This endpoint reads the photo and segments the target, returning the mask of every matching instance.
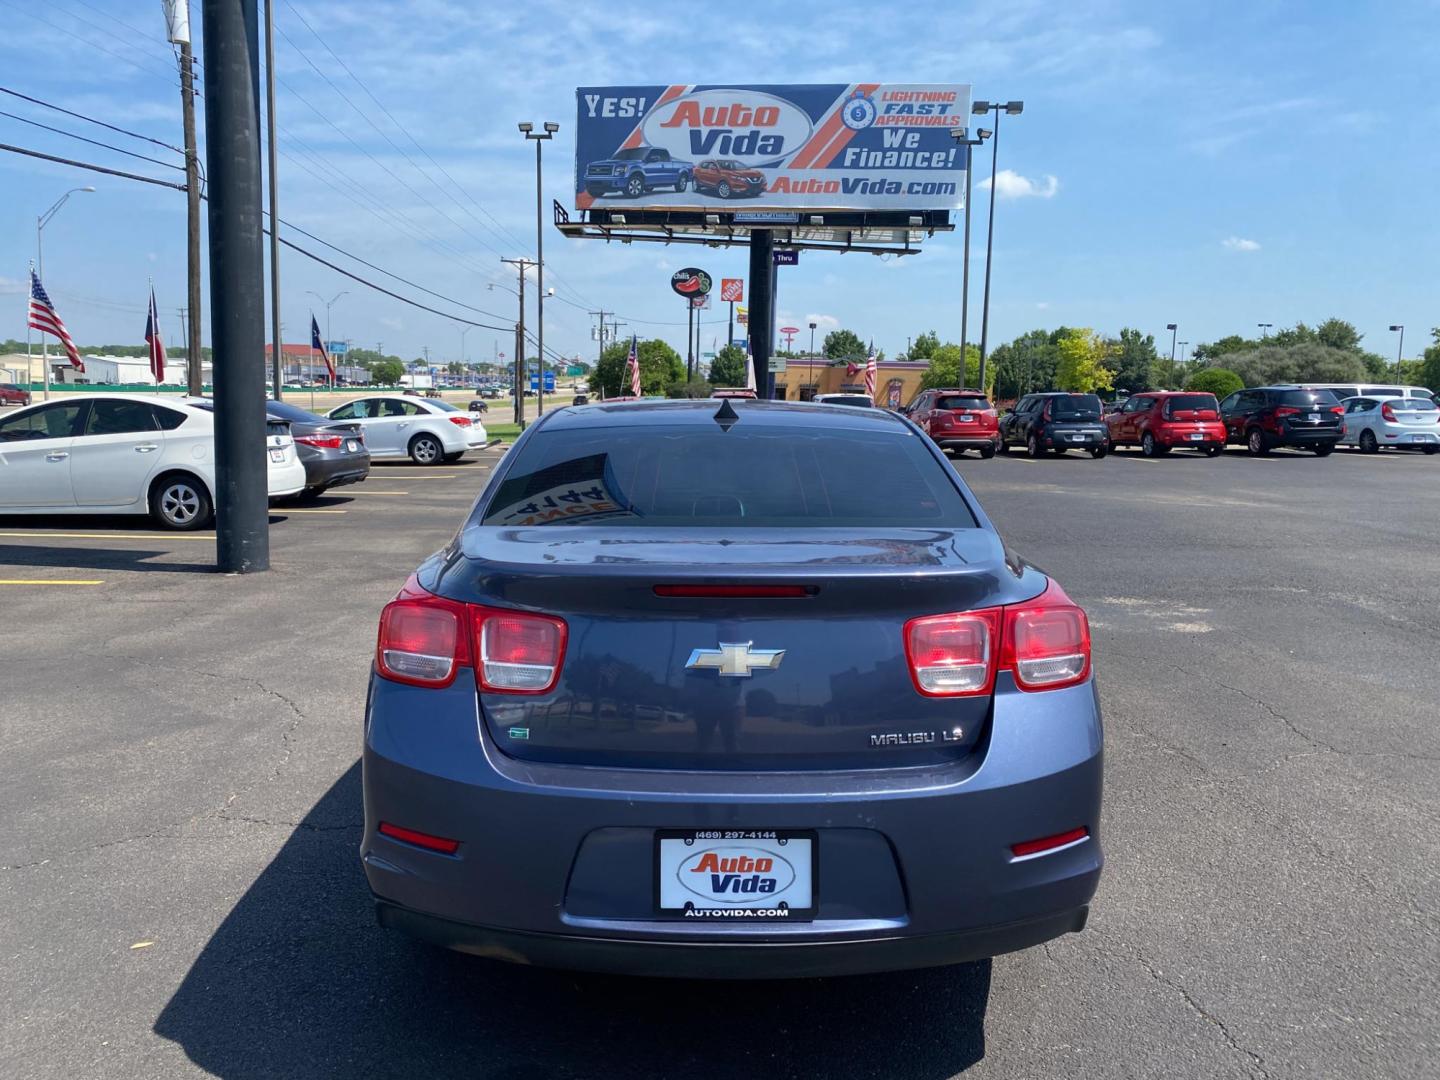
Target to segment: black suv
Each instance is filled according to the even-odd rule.
[[[1262,455],[1277,447],[1286,446],[1310,450],[1322,457],[1333,451],[1344,431],[1343,410],[1330,390],[1288,385],[1240,390],[1229,396],[1220,404],[1220,414],[1226,428],[1227,443],[1245,444],[1251,454]]]
[[[1030,458],[1037,457],[1047,449],[1061,456],[1069,449],[1086,449],[1095,458],[1104,457],[1108,449],[1107,430],[1102,420],[1102,405],[1098,396],[1091,394],[1048,392],[1027,395],[1021,398],[1013,410],[1008,411],[999,421],[1000,449],[1003,454],[1013,445],[1024,446]]]

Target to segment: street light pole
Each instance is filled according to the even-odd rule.
[[[1175,366],[1176,336],[1178,329],[1178,324],[1174,323],[1170,323],[1165,325],[1172,333],[1172,345],[1170,357],[1169,372],[1169,377],[1167,381],[1173,382]]]
[[[46,211],[37,217],[37,272],[43,284],[44,278],[43,255],[43,229],[74,193],[81,192],[93,193],[95,189],[92,185],[68,190]],[[43,388],[43,399],[49,401],[50,391],[50,375],[48,363],[48,338],[42,330],[40,336],[42,348]]]
[[[984,115],[992,111],[996,117],[992,145],[992,172],[990,190],[989,215],[984,293],[982,316],[982,336],[979,369],[981,387],[984,388],[988,355],[988,325],[993,255],[993,238],[998,158],[998,142],[999,120],[1002,111],[1009,115],[1021,115],[1024,106],[1022,101],[1010,101],[1003,103],[991,103],[987,101],[976,101],[972,107],[972,115]]]
[[[972,153],[974,148],[980,146],[993,133],[987,129],[977,129],[977,138],[969,139],[967,128],[956,128],[950,134],[960,144],[966,146],[966,182],[962,266],[962,321],[960,347],[961,353],[961,367],[960,382],[964,382],[968,337],[968,306],[971,241],[970,237],[973,167]],[[982,392],[984,387],[983,367],[980,381]]]
[[[1401,371],[1401,363],[1403,355],[1403,348],[1404,328],[1404,324],[1393,324],[1389,326],[1391,332],[1399,331],[1399,340],[1397,348],[1396,378],[1399,380]]]
[[[550,140],[559,129],[559,124],[552,122],[543,122],[543,132],[534,132],[532,123],[522,122],[517,126],[527,140],[535,141],[536,153],[536,223],[537,245],[537,330],[538,365],[537,405],[538,415],[543,415],[545,372],[544,323],[544,303],[546,295],[543,278],[542,154],[543,142]]]
[[[348,294],[348,290],[343,290],[328,301],[316,292],[307,290],[307,295],[314,296],[321,301],[325,308],[326,316],[326,327],[325,348],[328,353],[332,339],[331,326],[331,308],[339,299]],[[332,376],[332,389],[334,389],[334,380]],[[313,377],[313,357],[312,359],[312,373]]]
[[[1273,323],[1267,323],[1257,323],[1256,326],[1262,330],[1262,340],[1267,339],[1268,337],[1268,329],[1273,328]]]
[[[1188,341],[1179,343],[1181,350],[1181,356],[1180,363],[1183,368],[1185,362],[1189,343]],[[1171,380],[1172,383],[1176,382],[1176,373],[1172,364]]]

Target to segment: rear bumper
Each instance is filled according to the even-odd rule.
[[[322,456],[304,459],[307,488],[341,486],[361,482],[367,478],[370,470],[370,457],[368,453],[331,458]]]
[[[1342,437],[1342,429],[1337,427],[1321,429],[1287,428],[1280,436],[1270,435],[1271,440],[1279,445],[1307,447],[1324,443],[1334,444],[1339,442]]]
[[[1201,447],[1226,444],[1226,436],[1224,426],[1218,424],[1211,427],[1204,427],[1197,432],[1194,428],[1169,430],[1162,428],[1154,429],[1154,436],[1161,445],[1169,447]],[[1197,439],[1190,437],[1198,433],[1201,437]]]
[[[1103,763],[1099,707],[1093,683],[1046,693],[1021,693],[1002,675],[984,745],[965,757],[940,765],[847,771],[748,773],[586,768],[514,759],[495,746],[465,678],[444,690],[415,689],[372,677],[363,759],[365,815],[361,860],[383,924],[468,952],[551,966],[633,973],[745,977],[853,973],[945,964],[1023,948],[1082,927],[1103,866],[1099,832]],[[680,921],[655,915],[654,829],[814,829],[818,838],[817,912],[813,921],[745,923]],[[1079,827],[1090,830],[1088,839],[1043,855],[1015,859],[1009,845]],[[380,821],[461,842],[455,855],[437,854],[378,833]]]
[[[994,448],[999,445],[1000,439],[998,432],[987,432],[963,433],[955,434],[948,433],[932,436],[934,442],[943,449],[973,449]]]
[[[421,913],[376,899],[376,913],[379,924],[449,949],[493,959],[551,968],[657,977],[753,979],[800,978],[847,975],[951,965],[1021,950],[1085,928],[1088,905],[1038,918],[956,933],[919,936],[882,936],[838,942],[766,942],[742,944],[658,941],[642,938],[595,937],[514,931],[471,925]]]
[[[1064,428],[1046,428],[1040,438],[1041,445],[1048,447],[1059,447],[1092,448],[1108,445],[1108,432],[1101,430],[1071,430]]]

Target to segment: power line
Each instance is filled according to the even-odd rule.
[[[185,153],[183,149],[154,138],[119,127],[97,119],[6,87],[0,86],[0,92],[96,125],[121,134],[154,144],[182,155]]]
[[[1,110],[0,115],[38,128],[128,156],[182,172],[185,172],[183,167],[92,139]]]
[[[145,73],[156,76],[157,70],[142,64],[122,53],[109,49],[82,36],[72,28],[62,27],[39,15],[14,0],[0,0],[0,2],[58,32],[68,40],[77,41],[103,52]],[[169,81],[178,79],[174,72],[165,72],[162,77]],[[174,81],[172,85],[179,86],[178,81]]]
[[[0,143],[0,151],[6,151],[100,173],[134,180],[179,191],[186,191],[185,185],[109,168],[94,164],[44,153],[34,150]]]

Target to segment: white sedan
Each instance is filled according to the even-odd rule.
[[[1344,433],[1341,444],[1357,446],[1363,452],[1373,453],[1383,448],[1416,449],[1428,454],[1440,453],[1440,407],[1430,398],[1387,396],[1357,396],[1344,400]]]
[[[432,465],[456,461],[468,450],[482,449],[486,443],[486,432],[482,423],[442,400],[426,399],[398,394],[376,394],[353,401],[331,410],[326,414],[329,419],[360,422],[371,459],[391,459],[408,457],[418,465]]]
[[[113,394],[75,395],[26,407],[0,418],[0,514],[150,514],[161,527],[187,531],[205,526],[212,518],[216,486],[213,415],[200,409],[159,399]],[[299,493],[305,486],[305,474],[286,424],[270,422],[264,437],[268,474],[268,495],[273,498]]]

